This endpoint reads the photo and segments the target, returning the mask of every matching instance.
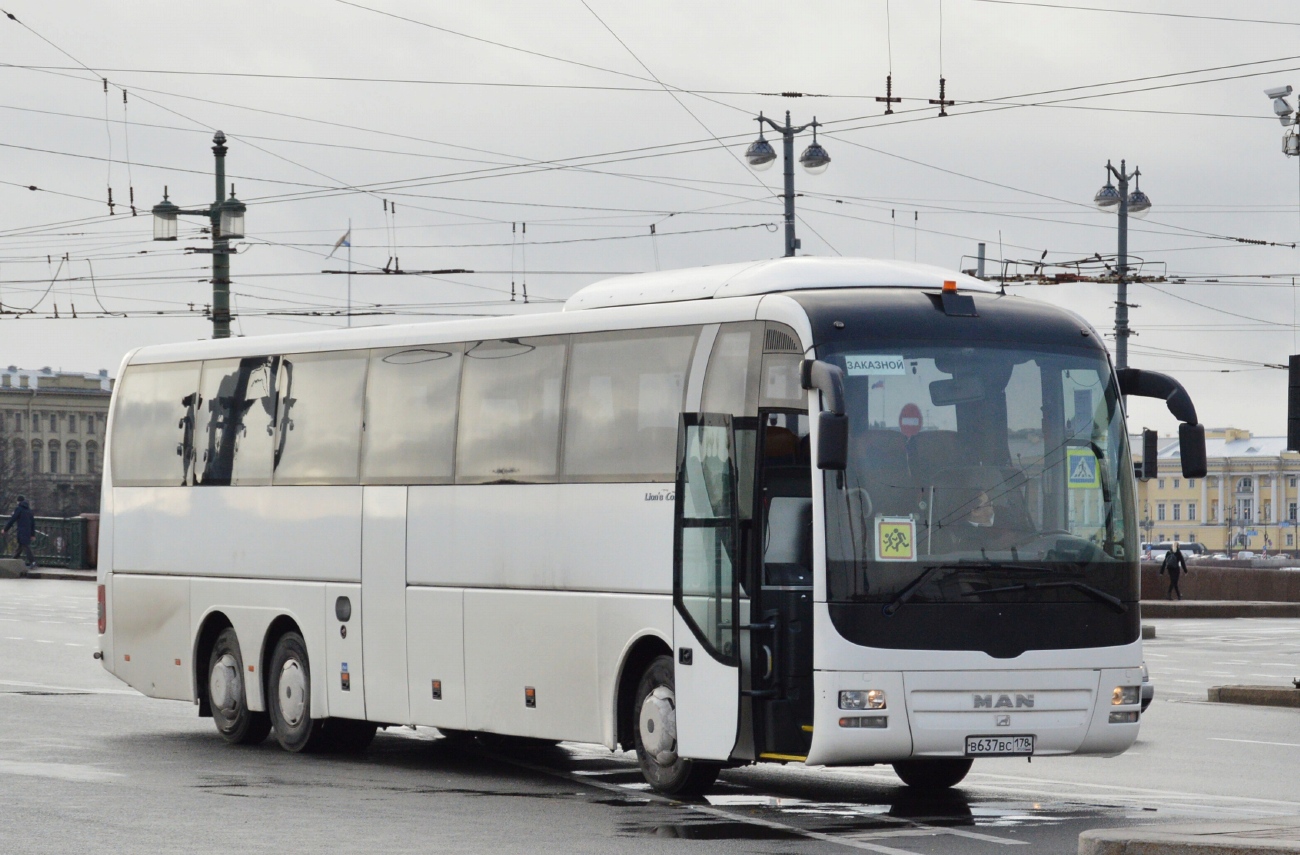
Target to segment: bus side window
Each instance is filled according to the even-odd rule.
[[[238,485],[265,485],[270,483],[273,457],[277,416],[277,384],[280,356],[264,356],[241,358],[234,397],[236,403],[232,421],[234,425],[234,455],[231,472],[231,483]]]
[[[363,483],[450,483],[453,478],[459,390],[464,347],[459,344],[437,344],[372,351],[366,392],[365,447],[361,474]]]
[[[152,486],[180,486],[186,481],[189,457],[192,453],[193,415],[193,397],[198,385],[200,363],[196,361],[176,364],[131,366],[127,368],[117,393],[115,404],[112,461],[113,481],[119,485]]]
[[[465,352],[458,433],[456,477],[462,483],[552,482],[557,481],[562,391],[568,336],[484,341],[468,345]]]
[[[273,456],[275,484],[354,484],[358,482],[361,435],[362,410],[368,351],[345,352],[294,354],[284,356],[280,369],[280,401],[276,419],[276,441]]]
[[[566,407],[564,469],[566,481],[674,481],[678,418],[682,410],[686,379],[698,330],[697,326],[659,330],[577,335],[573,339]]]
[[[755,322],[724,324],[715,341],[706,373],[701,408],[702,412],[722,413],[740,417],[757,415],[758,380],[763,324]]]

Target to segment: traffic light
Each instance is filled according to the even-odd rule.
[[[1300,355],[1290,355],[1289,360],[1289,376],[1287,410],[1287,450],[1300,451]]]
[[[1142,480],[1147,480],[1158,477],[1158,435],[1156,430],[1144,429],[1142,435],[1143,444],[1142,469]]]

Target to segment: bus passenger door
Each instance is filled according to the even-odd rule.
[[[738,510],[735,441],[731,415],[683,413],[679,435],[675,511],[674,564],[674,672],[678,753],[691,759],[728,760],[738,736],[740,685],[738,579]]]

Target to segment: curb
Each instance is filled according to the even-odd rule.
[[[60,580],[95,581],[97,577],[96,571],[90,570],[75,570],[60,568],[38,568],[27,572],[26,578],[31,579]]]
[[[1212,702],[1283,707],[1300,709],[1300,689],[1288,687],[1264,686],[1217,686],[1208,689],[1208,700]]]
[[[1266,618],[1300,618],[1300,603],[1279,602],[1187,600],[1177,601],[1143,600],[1140,605],[1142,618],[1232,618],[1243,617]]]
[[[1131,828],[1095,829],[1080,833],[1078,855],[1258,855],[1282,853],[1300,853],[1300,817],[1277,817],[1265,819],[1202,823],[1187,823]]]

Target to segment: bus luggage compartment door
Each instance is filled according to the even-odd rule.
[[[691,759],[728,760],[737,742],[740,689],[738,581],[736,570],[738,551],[735,447],[731,416],[716,414],[683,414],[679,433],[674,546],[674,674],[678,753]]]

